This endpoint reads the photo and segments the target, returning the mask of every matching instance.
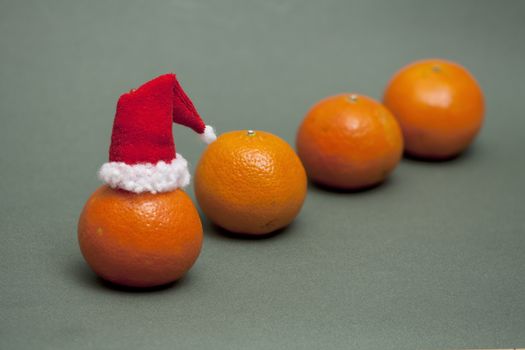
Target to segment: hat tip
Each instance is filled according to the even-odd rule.
[[[204,143],[209,144],[215,141],[217,138],[213,127],[209,125],[206,125],[203,133],[201,134],[199,134],[199,136]]]

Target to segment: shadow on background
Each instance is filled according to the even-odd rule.
[[[356,189],[342,189],[334,187],[328,186],[314,182],[309,180],[308,185],[308,191],[316,192],[321,193],[327,193],[349,195],[367,195],[379,193],[381,191],[389,189],[397,180],[395,169],[386,179],[381,182],[368,186]]]
[[[128,287],[115,284],[98,277],[88,266],[85,262],[79,259],[72,262],[69,266],[66,272],[70,275],[74,281],[85,287],[102,291],[109,291],[133,294],[144,294],[158,292],[162,292],[175,289],[180,288],[188,283],[191,278],[187,275],[183,276],[182,278],[174,282],[159,286],[144,288]]]
[[[386,186],[390,183],[390,178],[388,178],[383,181],[372,185],[360,188],[354,189],[343,189],[322,184],[311,181],[309,181],[308,186],[308,190],[317,190],[327,192],[342,194],[365,194],[370,192],[374,192],[376,190]]]
[[[203,218],[203,227],[205,235],[224,240],[252,241],[264,241],[280,239],[287,237],[294,231],[296,230],[298,226],[296,223],[300,218],[296,218],[292,223],[285,227],[269,233],[267,234],[255,235],[239,233],[235,233],[227,230],[213,223],[203,215],[200,216]]]
[[[456,155],[449,157],[445,158],[431,159],[422,157],[415,155],[404,153],[402,161],[407,161],[411,163],[431,164],[444,165],[456,165],[456,163],[472,160],[473,159],[480,154],[480,142],[473,142],[467,149],[460,153]]]

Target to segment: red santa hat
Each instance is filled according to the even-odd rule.
[[[187,162],[180,154],[176,153],[172,130],[172,122],[186,126],[196,131],[205,143],[212,143],[216,138],[213,128],[204,124],[191,101],[182,89],[177,80],[175,74],[164,74],[119,97],[114,121],[109,154],[109,161],[102,166],[99,172],[100,179],[112,187],[137,193],[148,192],[154,193],[170,191],[188,185],[190,181],[190,176]]]

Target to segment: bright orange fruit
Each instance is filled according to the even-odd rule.
[[[81,214],[78,226],[78,237],[82,254],[91,268],[102,278],[117,284],[136,287],[149,287],[161,285],[177,280],[194,264],[200,252],[203,238],[201,222],[197,211],[188,195],[181,190],[156,194],[145,193],[137,194],[102,185],[88,200]]]
[[[406,152],[417,157],[436,159],[450,158],[462,152],[473,140],[482,126],[484,110],[484,98],[480,87],[473,76],[463,67],[456,63],[438,59],[434,59],[415,62],[404,67],[393,76],[384,93],[384,103],[392,112],[399,122],[404,134]]]
[[[306,115],[298,131],[296,142],[297,150],[310,178],[315,182],[329,187],[354,190],[368,187],[380,183],[391,173],[398,163],[402,155],[403,143],[401,132],[397,122],[388,110],[380,103],[366,96],[355,94],[342,94],[335,96],[329,97],[316,104]]]
[[[299,159],[291,147],[282,139],[272,134],[261,131],[232,131],[219,136],[217,140],[209,145],[198,163],[195,176],[195,194],[201,208],[211,221],[229,231],[246,234],[266,234],[284,227],[291,223],[301,209],[306,193],[307,184],[305,171]]]

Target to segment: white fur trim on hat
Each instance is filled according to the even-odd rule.
[[[199,134],[199,136],[203,142],[209,144],[215,141],[217,137],[212,126],[208,125],[206,125],[203,133],[201,134]]]
[[[102,165],[99,171],[99,178],[113,188],[119,188],[136,193],[149,192],[154,193],[170,191],[187,186],[190,182],[190,175],[188,169],[188,163],[181,155],[177,153],[176,158],[169,163],[160,160],[157,164],[145,163],[130,165],[123,162],[108,162]]]

